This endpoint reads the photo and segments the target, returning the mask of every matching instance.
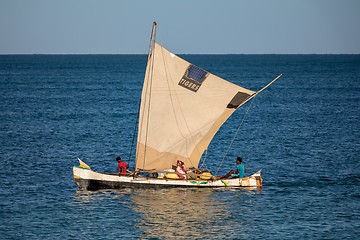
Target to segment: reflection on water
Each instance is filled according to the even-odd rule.
[[[132,193],[132,189],[126,188],[119,190],[114,190],[108,189],[104,190],[92,191],[87,191],[77,190],[74,199],[82,203],[87,203],[91,202],[95,200],[97,201],[103,199],[115,198],[116,199],[121,199],[121,197],[127,196]]]
[[[131,206],[135,211],[140,212],[142,217],[139,222],[138,227],[143,230],[146,238],[171,238],[175,237],[194,238],[211,238],[218,234],[224,234],[224,231],[232,225],[236,225],[238,229],[244,230],[248,221],[250,216],[247,217],[246,221],[240,219],[234,216],[233,208],[234,200],[238,206],[241,206],[241,195],[246,194],[252,194],[252,192],[247,192],[237,189],[231,193],[232,190],[196,189],[167,189],[163,190],[149,190],[138,192],[131,196],[131,201],[135,204]],[[233,199],[227,199],[232,195]],[[223,221],[227,219],[226,223]]]
[[[254,231],[253,224],[257,217],[251,209],[256,208],[256,201],[261,195],[261,190],[233,189],[187,189],[178,188],[174,189],[136,189],[104,190],[92,192],[86,191],[77,191],[73,202],[80,211],[74,212],[75,218],[79,219],[79,215],[92,214],[93,211],[104,215],[95,217],[101,221],[110,221],[115,217],[114,212],[118,212],[121,219],[117,219],[126,232],[127,236],[131,235],[137,238],[144,239],[193,238],[201,238],[228,237],[232,238],[241,236],[246,237],[250,231]],[[88,224],[92,219],[88,219]],[[130,224],[125,227],[124,224]]]

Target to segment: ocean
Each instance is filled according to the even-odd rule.
[[[179,55],[186,60],[216,75],[256,92],[280,74],[281,78],[256,97],[228,153],[220,166],[229,145],[249,107],[249,103],[237,110],[222,127],[212,141],[206,155],[206,167],[222,176],[235,167],[236,156],[241,156],[248,175],[262,169],[263,189],[135,189],[79,191],[73,179],[72,167],[78,164],[77,158],[83,159],[93,170],[100,172],[117,172],[116,156],[121,156],[134,169],[134,149],[132,145],[147,57],[146,55],[0,55],[0,180],[0,239],[253,239],[360,239],[360,55]]]

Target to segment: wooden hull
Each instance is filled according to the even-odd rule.
[[[75,182],[79,188],[79,189],[84,190],[113,189],[130,187],[131,188],[169,188],[182,187],[184,188],[195,187],[199,188],[206,187],[262,187],[262,180],[260,171],[254,174],[249,177],[218,180],[178,180],[159,178],[131,177],[106,174],[93,171],[89,168],[78,167],[74,166],[73,169],[73,174]]]

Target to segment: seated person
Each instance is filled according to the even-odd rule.
[[[219,180],[220,179],[225,179],[230,177],[230,176],[234,177],[243,178],[246,171],[246,169],[242,163],[242,159],[241,157],[237,157],[236,164],[237,164],[237,168],[236,172],[233,170],[231,170],[228,174],[224,176],[220,176]]]
[[[126,169],[130,168],[129,167],[127,163],[126,165],[126,163],[122,161],[120,157],[117,157],[116,159],[118,163],[119,172],[119,176],[126,176]]]
[[[175,170],[176,173],[180,173],[178,174],[179,178],[179,179],[183,179],[187,178],[185,176],[186,173],[187,175],[187,173],[183,166],[184,166],[184,162],[183,162],[179,160],[177,160],[177,166]]]

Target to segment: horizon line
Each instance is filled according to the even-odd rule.
[[[360,55],[360,53],[175,53],[175,55]],[[11,55],[149,55],[146,53],[0,53],[0,56]]]

